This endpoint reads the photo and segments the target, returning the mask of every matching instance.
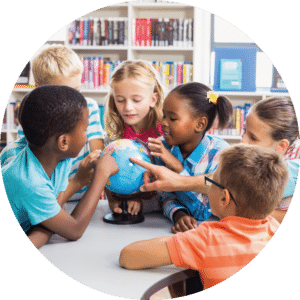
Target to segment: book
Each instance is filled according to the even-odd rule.
[[[220,62],[220,89],[223,90],[241,90],[242,84],[242,61],[239,59],[221,59]]]
[[[87,17],[76,20],[69,25],[68,32],[68,42],[70,45],[93,46],[122,45],[127,45],[128,33],[128,18],[107,18]]]
[[[137,18],[132,21],[133,35],[133,46],[149,46],[172,47],[172,46],[188,48],[193,46],[193,19],[171,19],[165,18],[153,19]]]
[[[218,125],[216,121],[212,127],[209,131],[209,134],[217,135],[221,135],[240,136],[243,134],[245,121],[250,109],[251,105],[250,103],[245,103],[244,106],[236,106],[235,105],[233,114],[230,120],[228,125],[225,129],[221,130],[217,129]]]

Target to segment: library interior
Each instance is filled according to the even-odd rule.
[[[211,89],[218,96],[224,96],[229,99],[234,112],[225,128],[219,129],[216,121],[209,130],[208,135],[220,138],[231,146],[239,144],[242,140],[246,118],[252,106],[262,100],[274,97],[289,98],[289,93],[278,71],[265,53],[245,34],[229,22],[207,11],[185,4],[168,1],[140,0],[100,8],[75,20],[53,35],[40,51],[55,45],[64,45],[71,49],[78,55],[83,67],[80,92],[86,98],[97,102],[97,112],[103,132],[104,148],[111,143],[107,130],[105,121],[111,89],[112,78],[116,70],[126,61],[147,61],[154,69],[162,85],[166,97],[174,88],[194,82],[201,83]],[[112,211],[106,192],[102,192],[100,199],[82,238],[74,242],[54,233],[40,249],[41,253],[60,270],[79,282],[96,290],[116,296],[135,299],[154,300],[176,297],[177,289],[184,288],[185,295],[197,292],[202,289],[193,289],[199,283],[193,279],[200,277],[196,271],[178,268],[173,265],[153,270],[148,269],[135,272],[119,267],[119,254],[125,246],[140,240],[170,236],[172,224],[159,210],[147,212],[143,211],[142,220],[123,212],[128,209],[126,201],[131,198],[112,193],[116,197],[121,196],[123,211],[120,218]],[[0,151],[18,140],[22,131],[18,119],[19,109],[24,97],[37,89],[32,70],[32,64],[30,60],[20,75],[10,95],[2,121]],[[65,203],[63,207],[68,214],[72,215],[81,200],[76,199]],[[139,141],[139,151],[151,151],[143,141]],[[292,196],[283,199],[291,200]],[[134,288],[132,282],[137,283]],[[126,224],[125,217],[129,220]]]

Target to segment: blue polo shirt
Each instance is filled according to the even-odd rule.
[[[57,197],[60,192],[65,191],[68,184],[68,176],[72,162],[71,158],[60,161],[49,178],[39,161],[26,143],[23,149],[19,151],[14,160],[10,162],[2,168],[3,179],[7,195],[9,201],[15,216],[25,233],[33,226],[53,217],[58,214],[61,208],[57,201]]]

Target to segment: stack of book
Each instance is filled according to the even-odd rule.
[[[128,43],[128,18],[96,18],[91,17],[87,18],[81,18],[72,22],[69,28],[68,35],[68,39],[69,45],[92,46],[106,46],[111,45],[116,46],[120,45],[126,46]]]
[[[106,88],[110,85],[110,81],[113,70],[122,62],[120,61],[111,61],[102,57],[80,57],[84,67],[84,70],[82,76],[81,85],[82,89],[99,89]]]
[[[164,86],[168,89],[170,90],[178,85],[185,83],[192,82],[193,80],[193,63],[191,62],[161,62],[153,61],[152,64],[153,66],[157,71],[160,76],[161,81]]]
[[[132,21],[133,42],[133,46],[150,46],[169,47],[169,46],[186,48],[193,47],[193,28],[194,24],[193,19],[155,19],[137,18]]]
[[[108,88],[110,84],[111,76],[114,70],[122,61],[111,61],[107,58],[101,57],[80,57],[84,67],[84,70],[82,76],[81,84],[82,89],[104,89]],[[170,90],[178,85],[185,83],[192,82],[193,74],[193,62],[166,62],[148,61],[156,70],[160,78],[161,82],[166,88]]]
[[[241,136],[243,133],[244,125],[246,118],[247,115],[250,109],[251,105],[250,103],[245,103],[243,107],[241,106],[235,106],[234,109],[233,115],[226,129],[220,130],[217,128],[218,126],[216,121],[213,127],[209,130],[209,134],[216,135]]]

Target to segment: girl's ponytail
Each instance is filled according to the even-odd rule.
[[[223,96],[218,96],[216,106],[218,118],[218,126],[220,129],[224,129],[228,124],[233,113],[233,109],[232,105],[230,101],[227,97]]]
[[[208,122],[205,132],[209,130],[212,126],[217,116],[218,118],[219,128],[224,129],[229,122],[233,112],[233,108],[231,103],[229,99],[224,96],[220,96],[213,92],[210,88],[203,84],[196,82],[184,84],[173,89],[171,93],[175,92],[182,97],[189,100],[195,114],[195,115],[199,115],[203,114],[207,116]]]

